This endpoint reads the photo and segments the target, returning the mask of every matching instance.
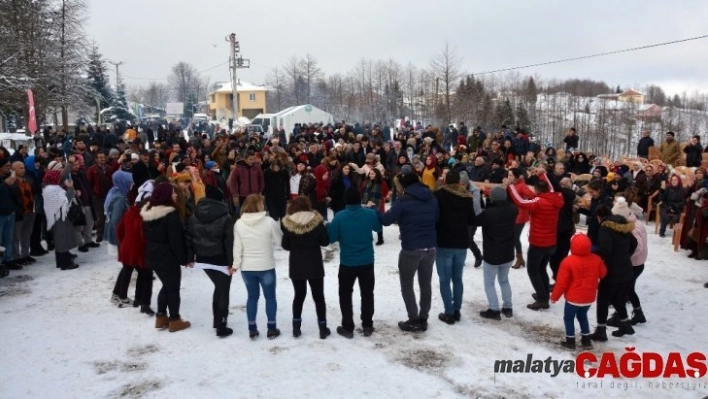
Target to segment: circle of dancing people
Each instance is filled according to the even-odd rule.
[[[315,306],[320,339],[330,336],[324,291],[325,257],[339,247],[338,289],[341,320],[335,331],[346,339],[355,337],[353,285],[359,285],[361,332],[365,338],[374,334],[375,247],[384,244],[383,226],[397,225],[400,244],[398,268],[406,318],[397,324],[403,332],[425,333],[430,319],[433,271],[437,272],[442,307],[437,319],[448,326],[461,321],[467,251],[472,251],[474,268],[481,268],[488,307],[478,312],[481,318],[497,321],[514,316],[510,278],[511,269],[525,269],[534,292],[526,310],[543,311],[564,298],[565,348],[576,348],[575,319],[579,324],[582,349],[592,349],[592,341],[608,341],[607,327],[615,338],[636,333],[634,327],[647,322],[636,286],[648,257],[646,222],[653,221],[661,238],[672,228],[674,245],[690,250],[689,258],[704,259],[708,234],[708,183],[698,136],[681,147],[669,131],[661,145],[656,147],[649,132],[643,132],[635,158],[616,162],[578,150],[580,140],[573,127],[566,133],[564,148],[544,147],[523,130],[502,128],[488,135],[479,126],[470,132],[463,123],[442,128],[404,125],[397,127],[346,123],[302,126],[288,138],[282,130],[269,139],[238,130],[231,134],[218,129],[214,137],[196,132],[187,141],[180,126],[166,126],[144,137],[99,128],[70,134],[47,131],[36,137],[33,155],[22,145],[13,155],[0,146],[0,243],[4,249],[0,275],[6,276],[54,250],[57,269],[77,270],[80,257],[71,250],[85,253],[106,243],[121,264],[110,301],[119,308],[135,307],[155,320],[155,328],[175,332],[191,327],[180,313],[181,267],[202,269],[214,285],[212,303],[213,327],[219,338],[233,334],[228,324],[232,276],[240,274],[246,290],[247,329],[252,340],[260,336],[257,314],[261,295],[265,304],[267,338],[278,338],[275,246],[289,251],[288,274],[293,286],[292,336],[303,335],[303,308],[309,287]],[[595,303],[597,325],[591,333],[587,314]],[[134,270],[138,273],[133,300],[127,295]],[[153,274],[161,284],[153,311]],[[521,237],[528,225],[528,248],[524,254]],[[649,151],[659,151],[659,159],[648,161]],[[481,230],[481,250],[474,240]]]

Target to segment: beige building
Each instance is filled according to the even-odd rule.
[[[644,104],[645,99],[645,95],[639,92],[632,89],[630,89],[623,92],[618,95],[618,101],[629,102],[639,104]]]
[[[263,86],[257,86],[240,80],[237,87],[238,103],[238,117],[245,117],[251,119],[261,113],[266,113],[266,97],[267,89]],[[232,85],[229,81],[225,83],[217,84],[218,88],[210,93],[209,100],[209,114],[212,120],[227,120],[233,118],[233,106]]]

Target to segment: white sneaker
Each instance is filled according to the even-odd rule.
[[[125,307],[129,307],[133,305],[133,300],[130,299],[130,298],[127,298],[123,299],[119,299],[118,307],[121,308]]]
[[[120,299],[117,295],[113,294],[112,295],[110,301],[111,303],[115,305],[119,305],[120,301]]]

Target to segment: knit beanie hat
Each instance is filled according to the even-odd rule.
[[[216,164],[215,161],[208,161],[207,163],[206,161],[205,168],[208,170],[212,169],[215,165]]]
[[[626,199],[623,197],[618,197],[615,199],[615,203],[612,209],[612,214],[622,216],[627,219],[630,217],[631,211],[628,206]]]
[[[404,175],[412,173],[412,169],[411,165],[407,164],[406,164],[401,167],[401,174]]]
[[[172,201],[173,188],[171,184],[167,183],[162,183],[154,187],[152,195],[150,201],[151,206],[170,205]]]
[[[503,187],[497,186],[493,188],[492,188],[490,192],[490,197],[493,202],[502,202],[507,200],[507,193],[506,191]]]
[[[152,180],[148,180],[141,185],[138,190],[138,193],[136,197],[136,202],[141,202],[151,197],[154,189],[154,181]]]

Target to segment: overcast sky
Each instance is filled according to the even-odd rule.
[[[363,57],[385,60],[392,58],[404,65],[409,62],[427,67],[432,56],[440,51],[447,40],[463,58],[465,71],[472,73],[628,48],[708,34],[708,0],[657,1],[653,0],[635,1],[597,0],[590,2],[559,0],[513,0],[496,2],[472,0],[298,0],[266,0],[250,1],[228,0],[124,0],[119,3],[103,0],[89,0],[90,12],[85,32],[98,43],[103,54],[108,60],[125,62],[120,71],[128,85],[147,84],[152,80],[165,81],[172,65],[180,61],[191,63],[201,71],[228,61],[228,47],[224,38],[233,31],[239,35],[243,57],[251,59],[251,70],[239,70],[240,79],[259,84],[273,67],[283,65],[291,55],[309,53],[315,56],[326,73],[347,72]],[[670,94],[698,91],[708,92],[708,38],[696,41],[629,53],[522,70],[523,74],[539,75],[543,78],[586,78],[606,81],[610,86],[641,87],[649,83],[660,84]],[[203,73],[213,82],[229,80],[227,65]]]

